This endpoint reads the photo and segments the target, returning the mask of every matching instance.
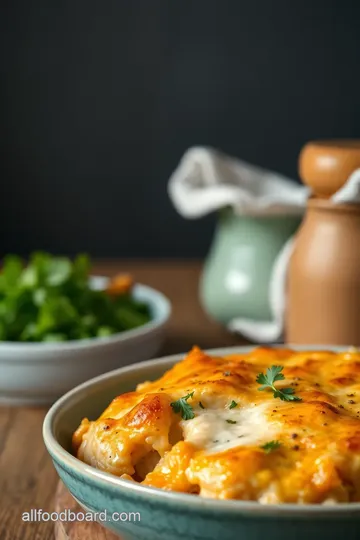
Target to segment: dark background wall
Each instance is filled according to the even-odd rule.
[[[150,0],[6,0],[2,5],[0,19],[1,48],[0,127],[2,195],[0,199],[0,251],[26,253],[35,248],[72,253],[85,250],[96,256],[201,256],[206,252],[212,233],[213,217],[198,221],[185,221],[176,214],[167,197],[166,189],[167,179],[186,149],[193,144],[213,145],[229,153],[296,178],[297,154],[306,139],[327,137],[360,137],[360,63],[359,2],[334,1]]]

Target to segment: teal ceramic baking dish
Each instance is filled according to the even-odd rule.
[[[113,398],[121,392],[132,390],[140,382],[156,378],[182,358],[182,354],[161,359],[149,361],[119,369],[98,377],[77,387],[58,400],[49,411],[44,421],[43,434],[45,443],[60,477],[72,494],[86,511],[102,513],[102,524],[128,540],[232,540],[236,539],[251,540],[351,540],[360,540],[360,503],[343,503],[336,505],[263,505],[256,502],[236,501],[220,501],[144,487],[133,482],[123,480],[82,463],[71,454],[71,435],[83,417],[96,418]],[[210,351],[215,354],[220,355],[247,351],[250,347],[237,347]],[[310,345],[302,349],[318,348]]]

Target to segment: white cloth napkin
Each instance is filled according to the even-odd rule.
[[[168,186],[169,195],[177,211],[185,218],[198,218],[226,206],[232,206],[236,213],[251,215],[263,215],[287,213],[299,213],[303,212],[308,194],[308,189],[291,181],[282,175],[268,171],[223,154],[213,148],[195,147],[188,150],[184,155],[179,165],[170,178]]]
[[[307,187],[300,185],[281,175],[246,163],[240,160],[225,155],[215,149],[202,147],[192,147],[185,153],[178,166],[171,176],[168,185],[168,193],[176,209],[184,218],[195,219],[226,206],[231,206],[236,213],[244,215],[266,215],[297,214],[301,215],[304,211],[307,199],[310,193]],[[290,238],[279,254],[273,266],[269,290],[269,303],[272,315],[272,321],[258,321],[236,318],[229,322],[229,330],[241,333],[253,341],[266,343],[280,341],[282,337],[284,325],[284,315],[286,303],[285,286],[288,263],[294,246],[294,238]],[[340,203],[360,202],[360,169],[357,169],[349,178],[347,182],[332,198],[333,202]]]

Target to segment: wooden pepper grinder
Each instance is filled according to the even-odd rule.
[[[329,198],[345,184],[352,172],[360,167],[360,140],[337,141],[311,142],[304,147],[300,155],[299,170],[301,178],[312,189],[312,195],[309,199],[305,216],[295,241],[294,251],[289,264],[286,324],[286,342],[297,344],[307,344],[360,345],[360,204],[335,204]]]

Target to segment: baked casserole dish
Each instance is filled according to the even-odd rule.
[[[360,354],[357,350],[335,351],[318,350],[298,351],[287,348],[258,347],[252,350],[222,356],[210,355],[195,347],[188,355],[157,380],[139,384],[136,390],[118,395],[96,421],[83,420],[73,435],[73,451],[79,459],[95,468],[142,485],[214,499],[232,499],[254,501],[264,504],[289,503],[331,504],[360,501]]]

